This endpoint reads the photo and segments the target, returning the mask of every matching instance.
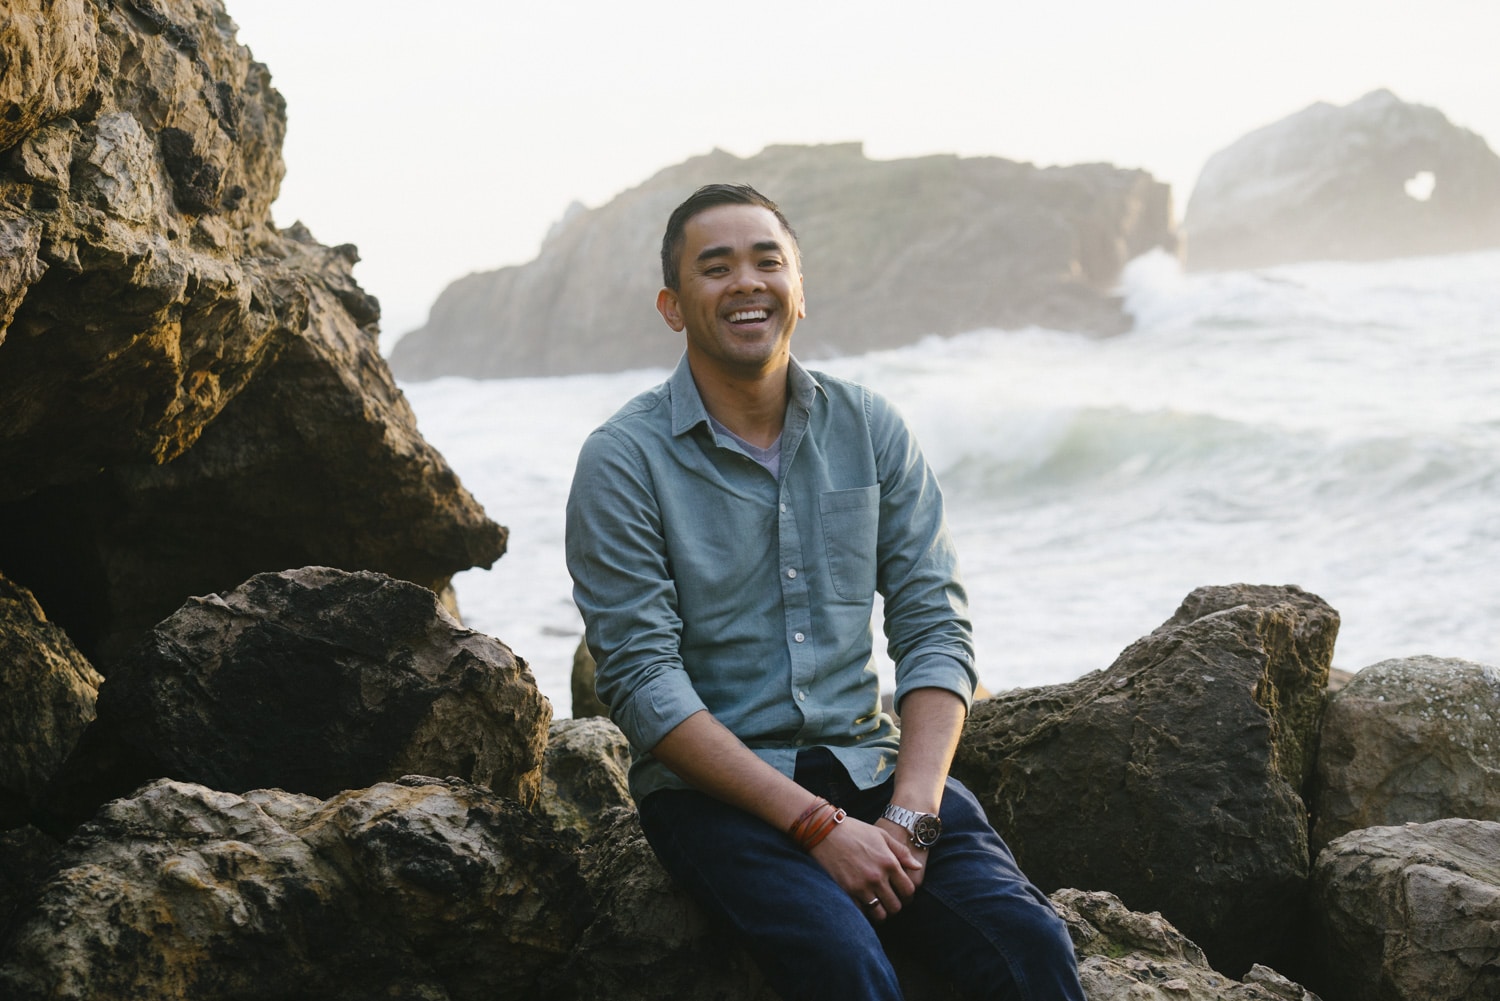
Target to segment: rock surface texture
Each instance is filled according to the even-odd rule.
[[[97,716],[57,779],[49,804],[50,823],[60,832],[91,815],[100,804],[162,775],[236,793],[269,786],[322,797],[411,774],[461,777],[528,805],[536,801],[551,710],[524,663],[499,641],[459,626],[426,588],[373,573],[308,568],[257,576],[232,592],[192,600],[160,626],[101,686]]]
[[[1330,699],[1322,730],[1312,844],[1314,852],[1341,835],[1360,829],[1460,818],[1500,822],[1500,671],[1493,667],[1460,660],[1419,656],[1381,662],[1366,668]]]
[[[11,0],[0,14],[6,60],[0,81],[0,414],[0,572],[25,585],[100,671],[190,595],[230,589],[254,573],[313,564],[377,570],[440,589],[457,570],[494,562],[506,539],[423,439],[377,348],[379,307],[352,279],[353,247],[320,247],[301,227],[277,230],[269,214],[283,175],[284,106],[264,66],[254,61],[218,0]]]
[[[29,591],[0,576],[0,831],[27,824],[44,791],[94,716],[100,676],[77,651],[65,633],[47,619]]]
[[[1367,260],[1464,251],[1500,246],[1500,160],[1481,136],[1453,124],[1437,109],[1404,102],[1382,89],[1341,108],[1321,102],[1247,135],[1209,158],[1192,192],[1183,222],[1185,264],[1194,269],[1252,268],[1308,260]]]
[[[196,999],[477,999],[538,998],[556,976],[588,913],[576,858],[548,827],[514,804],[466,782],[413,778],[341,794],[325,801],[272,789],[236,795],[164,779],[109,805],[68,843],[37,900],[19,914],[0,962],[0,996],[12,999]]]
[[[392,351],[392,367],[405,379],[424,379],[449,374],[492,377],[606,371],[674,364],[683,347],[653,308],[661,280],[658,247],[671,210],[702,184],[747,181],[779,203],[798,232],[808,283],[808,316],[797,328],[798,355],[811,359],[912,343],[925,335],[1035,325],[1090,332],[1120,332],[1130,325],[1112,291],[1126,261],[1155,247],[1175,248],[1169,188],[1145,173],[1096,164],[1042,169],[1002,159],[943,156],[891,161],[869,161],[858,144],[811,147],[775,146],[745,160],[719,150],[667,169],[596,210],[573,210],[555,226],[536,260],[526,265],[471,275],[450,285],[435,303],[425,326],[405,336]]]
[[[628,741],[618,727],[606,719],[595,717],[555,720],[550,728],[545,754],[538,810],[560,828],[571,828],[585,838],[591,837],[613,821],[618,810],[633,814],[635,805],[628,788],[628,774],[631,758]]]
[[[1296,916],[1305,897],[1310,865],[1303,791],[1313,773],[1316,738],[1339,617],[1326,603],[1296,587],[1234,586],[1196,589],[1166,623],[1125,650],[1112,666],[1068,684],[1003,693],[974,705],[952,771],[975,792],[1028,875],[1045,890],[1084,886],[1116,893],[1131,909],[1158,911],[1202,947],[1217,968],[1236,974],[1261,961],[1281,966],[1297,942]]]
[[[1051,894],[1051,899],[1068,924],[1079,962],[1080,978],[1089,1001],[1283,1001],[1319,1001],[1317,996],[1265,966],[1253,966],[1240,983],[1211,968],[1202,950],[1157,913],[1145,914],[1128,910],[1114,894],[1063,889]]]
[[[1500,1000],[1500,823],[1452,819],[1423,824],[1364,829],[1336,838],[1318,857],[1315,874],[1320,930],[1319,952],[1326,964],[1327,990],[1351,1001],[1492,1001]]]

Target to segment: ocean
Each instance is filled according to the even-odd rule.
[[[863,382],[890,397],[909,419],[942,483],[969,593],[981,679],[992,691],[1062,682],[1108,666],[1126,645],[1160,625],[1196,586],[1236,583],[1295,584],[1326,599],[1343,617],[1333,664],[1351,672],[1384,659],[1421,653],[1500,663],[1500,252],[1364,263],[1315,263],[1243,272],[1184,274],[1175,260],[1159,251],[1130,263],[1120,284],[1135,330],[1106,340],[1046,329],[985,330],[855,357],[805,360],[810,367]],[[465,623],[502,640],[528,661],[557,718],[569,716],[571,660],[582,631],[563,557],[563,509],[579,443],[626,399],[666,377],[665,369],[611,374],[479,381],[453,377],[403,386],[427,439],[441,450],[490,515],[510,529],[509,552],[491,569],[458,574],[454,584]]]

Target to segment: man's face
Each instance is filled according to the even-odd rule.
[[[730,378],[754,378],[784,365],[789,355],[789,342],[797,320],[805,316],[802,282],[793,241],[770,210],[754,205],[728,204],[711,207],[689,219],[684,228],[678,290],[662,289],[656,306],[672,330],[686,333],[688,355],[696,375],[713,373]]]

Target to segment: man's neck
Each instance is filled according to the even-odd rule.
[[[690,356],[689,364],[697,388],[706,410],[718,422],[744,440],[761,448],[768,448],[781,434],[786,412],[789,364],[785,363],[751,377],[728,376],[714,369],[693,365]]]

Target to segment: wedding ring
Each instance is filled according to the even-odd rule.
[[[866,903],[865,907],[871,907],[875,906],[879,904],[879,899],[880,898],[876,897]]]

